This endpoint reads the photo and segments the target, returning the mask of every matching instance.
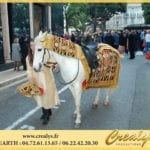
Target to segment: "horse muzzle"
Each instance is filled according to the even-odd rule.
[[[42,65],[40,63],[38,66],[34,67],[33,68],[35,72],[40,72],[42,67]]]

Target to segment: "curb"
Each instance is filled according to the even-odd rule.
[[[9,62],[9,63],[0,64],[0,73],[2,71],[6,71],[6,70],[14,68],[14,63],[13,62]]]
[[[23,79],[26,78],[26,74],[22,74],[24,75],[20,75],[14,78],[12,78],[3,82],[0,82],[0,88],[1,88],[8,85],[12,83]]]

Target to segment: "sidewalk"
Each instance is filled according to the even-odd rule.
[[[1,71],[0,74],[0,88],[8,85],[14,82],[18,81],[22,79],[25,79],[26,77],[26,71],[23,71],[22,66],[20,71],[14,71],[14,69],[8,69],[5,71]]]

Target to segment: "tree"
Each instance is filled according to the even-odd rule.
[[[116,14],[121,12],[125,12],[126,10],[126,4],[119,3],[117,4],[113,3],[109,3],[105,4],[105,3],[102,4],[98,3],[100,4],[95,3],[97,4],[93,3],[95,4],[90,4],[90,12],[91,20],[88,22],[92,22],[90,23],[94,24],[94,32],[96,31],[96,27],[98,23],[101,23],[101,25],[103,29],[105,28],[105,24],[107,20],[108,20]]]
[[[89,5],[85,3],[75,4],[77,3],[68,3],[70,4],[65,4],[64,7],[64,14],[66,21],[66,31],[68,31],[69,27],[74,27],[76,29],[80,29],[78,30],[84,31],[86,27],[85,23],[87,22],[89,15],[88,17],[89,11],[88,13],[89,9]]]
[[[64,14],[66,22],[66,31],[67,29],[67,32],[69,27],[73,27],[82,31],[84,31],[86,27],[86,23],[93,24],[94,26],[94,31],[96,31],[97,24],[100,23],[103,29],[105,28],[105,24],[107,20],[108,20],[116,14],[121,12],[125,12],[126,10],[126,4],[120,3],[116,4],[116,3],[79,3],[78,4],[74,3],[70,3],[68,4],[64,4]]]
[[[142,6],[142,10],[144,11],[143,16],[145,20],[146,25],[147,24],[150,24],[150,3],[143,3]]]
[[[13,28],[17,28],[22,32],[26,32],[29,28],[29,17],[28,4],[23,4],[24,3],[20,4],[13,4],[12,7],[12,14]]]

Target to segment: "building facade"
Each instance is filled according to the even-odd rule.
[[[1,31],[0,32],[0,38],[2,42],[3,46],[3,48],[4,49],[0,50],[0,63],[4,63],[11,62],[11,45],[14,37],[18,35],[20,38],[21,34],[26,34],[32,38],[38,35],[39,31],[42,30],[49,30],[47,29],[51,28],[51,7],[49,3],[49,5],[43,4],[37,4],[29,3],[28,6],[28,10],[24,11],[23,13],[27,13],[25,12],[27,11],[29,15],[24,19],[26,20],[30,20],[27,22],[27,26],[29,26],[29,28],[25,28],[27,29],[23,31],[23,27],[20,27],[20,29],[15,27],[15,20],[13,19],[14,15],[15,15],[13,11],[14,9],[13,5],[17,5],[18,4],[8,3],[1,3],[0,6],[0,13],[1,11],[0,17],[1,15],[0,27]],[[20,14],[18,15],[24,15],[21,13],[23,12],[16,12]],[[18,21],[19,24],[19,18],[17,21]]]
[[[25,34],[29,36],[31,38],[33,38],[38,35],[38,34],[40,30],[45,31],[49,31],[56,32],[56,30],[60,30],[58,31],[60,34],[60,31],[63,32],[63,19],[62,14],[63,16],[62,5],[61,7],[59,6],[60,9],[57,9],[53,8],[52,4],[48,3],[29,3],[24,5],[28,5],[28,6],[20,8],[23,10],[18,10],[16,6],[24,4],[20,3],[22,4],[16,3],[1,3],[0,6],[0,17],[1,15],[0,22],[0,64],[5,63],[7,63],[11,62],[11,45],[15,36],[21,36],[21,34]],[[26,24],[22,26],[16,27],[16,22],[20,24],[24,22],[26,20]],[[22,22],[20,23],[19,20],[24,14],[25,12],[26,14],[26,15]],[[15,15],[19,17],[14,19]],[[52,14],[56,16],[52,18]],[[15,10],[15,9],[17,9],[17,15]],[[57,20],[56,21],[57,16],[59,16]],[[58,21],[59,19],[59,23],[58,25]],[[54,24],[52,27],[52,23]]]
[[[106,29],[115,30],[121,30],[128,25],[139,24],[144,24],[144,20],[142,7],[141,4],[135,3],[137,4],[127,4],[126,11],[125,13],[120,13],[113,16],[110,20],[106,22]]]

